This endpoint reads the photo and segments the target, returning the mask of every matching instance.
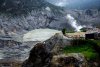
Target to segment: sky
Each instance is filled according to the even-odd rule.
[[[100,7],[100,0],[46,0],[49,2],[57,6],[65,7],[70,8],[95,8]]]

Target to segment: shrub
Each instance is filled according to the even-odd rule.
[[[62,29],[63,36],[64,35],[66,34],[66,28]]]

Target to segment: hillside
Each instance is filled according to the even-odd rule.
[[[71,28],[71,25],[68,25],[68,24],[65,17],[64,16],[64,10],[61,8],[53,5],[43,0],[27,0],[29,1],[25,0],[24,1],[22,0],[12,0],[8,1],[8,0],[3,1],[4,0],[0,1],[1,5],[0,6],[0,29],[3,30],[3,33],[8,33],[14,31],[20,32],[27,31],[39,28],[49,28],[58,29],[62,29],[64,27]]]
[[[66,12],[70,14],[77,20],[78,24],[90,26],[96,26],[100,25],[100,18],[99,20],[100,16],[100,10],[98,9],[89,9],[81,10],[74,9],[70,10],[66,10]]]
[[[78,27],[78,31],[81,27],[86,26],[98,26],[98,28],[100,23],[99,20],[100,22],[99,16],[100,18],[100,11],[97,9],[82,10],[78,10],[74,9],[73,10],[69,9],[70,10],[62,8],[54,5],[44,0],[8,0],[10,1],[6,0],[1,0],[0,3],[0,33],[3,34],[11,34],[11,32],[17,33],[19,34],[24,33],[31,30],[41,28],[48,28],[60,30],[64,28],[66,28],[68,30],[73,30],[73,29],[77,30],[76,28]],[[66,18],[67,15],[70,15],[71,16],[71,20],[70,18]]]

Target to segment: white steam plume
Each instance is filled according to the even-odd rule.
[[[77,20],[74,20],[76,19],[69,14],[68,13],[66,17],[69,23],[69,25],[70,23],[72,27],[75,28],[75,31],[80,31],[81,28],[83,28],[83,26],[77,24]]]

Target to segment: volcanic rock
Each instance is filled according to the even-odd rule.
[[[60,50],[66,46],[72,45],[71,44],[71,39],[68,38],[61,33],[57,33],[49,39],[45,41],[46,47],[48,50],[55,54],[58,54],[62,51]]]
[[[28,59],[23,63],[22,67],[50,67],[50,62],[52,58],[52,54],[48,51],[47,50],[45,47],[45,44],[39,43],[38,44],[37,43],[31,51],[30,50],[30,55]]]

